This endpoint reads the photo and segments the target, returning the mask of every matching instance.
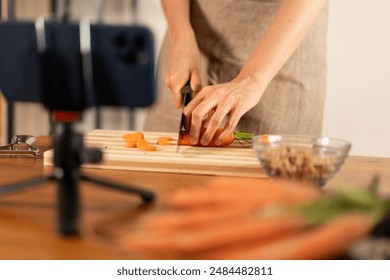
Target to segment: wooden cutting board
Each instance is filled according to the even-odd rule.
[[[145,138],[148,143],[155,145],[158,137],[165,136],[169,136],[173,138],[171,146],[165,146],[157,145],[157,151],[142,151],[136,148],[126,148],[123,134],[135,132],[134,131],[114,130],[106,130],[98,129],[90,132],[84,135],[84,143],[86,147],[95,147],[103,150],[103,160],[97,164],[85,164],[81,167],[108,169],[126,170],[152,172],[161,172],[195,174],[232,176],[253,177],[267,177],[261,167],[251,146],[247,144],[245,147],[237,141],[226,147],[205,147],[181,146],[179,153],[176,152],[177,134],[173,133],[151,132],[144,132]],[[53,149],[44,153],[44,165],[52,165],[53,159]]]

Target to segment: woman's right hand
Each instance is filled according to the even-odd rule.
[[[168,87],[172,90],[174,102],[177,108],[181,108],[181,96],[180,92],[182,87],[189,81],[192,89],[195,93],[201,90],[202,86],[201,82],[200,69],[201,58],[200,53],[194,34],[192,30],[180,30],[180,32],[170,33],[169,36],[169,53],[167,74],[165,82]]]

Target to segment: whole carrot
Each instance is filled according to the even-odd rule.
[[[207,147],[223,147],[229,145],[235,141],[236,140],[240,140],[247,141],[252,139],[253,134],[251,133],[238,132],[234,132],[230,134],[223,140],[221,144],[217,145],[215,143],[216,140],[222,132],[224,128],[218,128],[209,144],[208,143]],[[192,146],[192,145],[189,138],[189,133],[184,133],[178,140],[178,145]],[[203,135],[203,134],[206,130],[207,129],[202,127],[199,135]],[[194,146],[202,146],[199,142]]]
[[[197,253],[225,246],[252,240],[262,240],[265,242],[278,236],[283,236],[297,231],[306,226],[305,220],[301,217],[297,215],[281,215],[273,217],[257,217],[250,219],[245,219],[235,220],[234,223],[228,222],[215,226],[196,228],[189,230],[181,230],[170,232],[159,232],[151,231],[139,232],[138,234],[128,236],[124,242],[125,246],[130,249],[147,253],[147,252],[156,254],[161,253],[180,254]]]
[[[363,237],[370,232],[373,225],[380,220],[388,210],[389,206],[386,200],[369,190],[340,190],[336,193],[328,194],[322,194],[317,198],[301,203],[286,203],[294,189],[291,183],[280,181],[264,180],[270,182],[271,186],[265,186],[261,196],[266,196],[267,192],[271,193],[276,190],[277,198],[282,200],[271,200],[275,197],[267,197],[258,207],[250,206],[245,206],[243,198],[250,202],[255,193],[248,187],[241,187],[242,193],[237,192],[237,186],[226,184],[226,188],[212,180],[208,188],[197,188],[208,192],[213,199],[217,192],[222,195],[224,191],[230,193],[230,202],[221,204],[216,207],[217,213],[211,218],[206,215],[212,209],[210,205],[205,206],[198,197],[198,204],[203,206],[180,209],[175,213],[162,211],[155,214],[154,218],[140,220],[122,241],[123,246],[129,250],[159,256],[173,258],[184,256],[203,259],[323,259],[332,258],[343,252],[354,241]],[[280,194],[288,191],[287,186],[290,186],[290,193],[285,198]],[[233,200],[234,197],[242,197],[238,203]],[[271,184],[283,185],[279,189]],[[172,212],[172,208],[165,208]],[[210,190],[216,192],[210,194]]]
[[[207,209],[196,211],[172,211],[165,213],[161,213],[158,215],[147,217],[140,222],[145,229],[157,232],[173,232],[179,230],[188,230],[208,226],[215,226],[218,224],[226,222],[230,222],[235,219],[243,219],[249,215],[251,210],[239,208],[219,208],[212,211],[206,208]]]
[[[258,259],[281,260],[289,260],[330,259],[336,257],[345,251],[352,243],[368,234],[373,226],[372,220],[367,214],[355,212],[351,212],[340,216],[325,223],[298,233],[293,235],[289,235],[269,243],[250,244],[252,246],[239,247],[218,251],[211,254],[203,255],[204,258],[215,259]]]
[[[322,195],[321,190],[311,186],[283,180],[246,178],[235,178],[215,177],[210,180],[206,186],[202,187],[197,187],[182,189],[169,195],[166,200],[166,204],[172,207],[186,209],[201,209],[205,207],[227,207],[234,208],[242,207],[243,209],[256,208],[269,204],[282,203],[297,203],[314,201]]]

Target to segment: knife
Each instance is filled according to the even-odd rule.
[[[188,131],[187,120],[183,112],[184,109],[192,99],[192,90],[190,85],[190,81],[188,81],[182,88],[180,94],[181,92],[181,100],[182,106],[180,122],[179,130],[178,135],[178,139],[176,153],[179,153],[180,149],[180,145],[179,144],[183,138],[184,134]]]

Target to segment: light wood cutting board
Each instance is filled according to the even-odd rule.
[[[84,135],[84,146],[100,148],[103,152],[103,160],[97,164],[85,164],[81,167],[108,169],[126,170],[152,172],[161,172],[195,174],[232,176],[253,177],[267,177],[261,167],[251,146],[245,147],[237,141],[226,147],[205,147],[181,146],[179,153],[176,152],[177,134],[173,133],[153,132],[144,132],[145,138],[150,144],[156,145],[157,138],[161,136],[172,136],[171,146],[165,146],[157,145],[157,151],[142,151],[136,148],[126,148],[123,134],[135,132],[134,131],[114,130],[107,130],[97,129]],[[44,165],[52,165],[53,159],[53,149],[44,153]]]

